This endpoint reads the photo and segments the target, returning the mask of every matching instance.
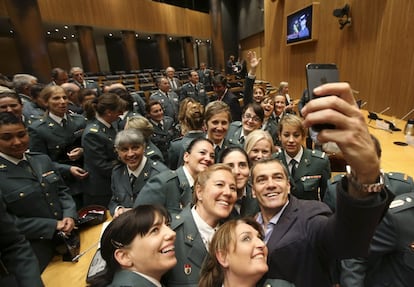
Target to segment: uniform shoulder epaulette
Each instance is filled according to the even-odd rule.
[[[162,163],[157,161],[153,161],[151,165],[152,168],[160,172],[168,170],[168,168]]]
[[[175,230],[178,227],[184,223],[184,217],[179,213],[180,214],[175,214],[177,215],[172,216],[171,229]]]
[[[163,178],[163,182],[166,182],[176,177],[177,175],[176,171],[174,170],[166,170],[156,176],[161,177]]]
[[[414,194],[408,193],[404,194],[402,194],[396,197],[391,203],[389,207],[389,212],[393,213],[397,213],[404,210],[414,207]]]
[[[94,124],[88,127],[88,131],[93,132],[95,133],[99,131],[100,128],[99,127],[97,124]]]
[[[330,183],[332,184],[336,184],[336,183],[340,182],[345,175],[346,174],[338,174],[336,175],[330,179]]]
[[[312,152],[311,153],[313,157],[321,158],[325,158],[327,157],[325,152],[317,150],[312,150]]]
[[[412,182],[412,178],[408,175],[404,173],[396,172],[387,172],[386,175],[391,179],[400,181],[405,182],[407,181]]]
[[[279,150],[279,151],[276,152],[272,154],[272,158],[276,159],[280,159],[282,153],[283,152]]]
[[[181,136],[179,137],[174,139],[170,142],[175,142],[179,141],[183,139],[183,136]]]

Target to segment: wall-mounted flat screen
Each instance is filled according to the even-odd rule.
[[[297,44],[306,42],[315,41],[317,40],[317,28],[316,22],[318,19],[318,12],[319,3],[313,3],[306,7],[287,15],[287,45]]]

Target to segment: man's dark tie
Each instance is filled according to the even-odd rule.
[[[239,141],[241,145],[244,145],[245,140],[243,135],[242,137],[240,137]]]
[[[290,161],[291,169],[291,177],[294,178],[296,170],[296,166],[297,162],[295,159],[293,159]]]
[[[216,145],[215,150],[215,155],[218,159],[218,156],[221,150],[220,146]]]
[[[162,131],[163,129],[163,124],[160,122],[158,125],[158,126]]]
[[[133,187],[133,185],[137,178],[134,174],[131,173],[129,176],[129,179],[131,187]]]
[[[67,121],[64,117],[61,122],[62,127],[66,127],[67,123]]]
[[[275,121],[276,119],[276,123],[279,123],[280,118],[278,117],[280,116],[276,116]]]

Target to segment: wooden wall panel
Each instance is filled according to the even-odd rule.
[[[90,0],[86,1],[82,0],[61,1],[51,0],[38,0],[39,5],[43,21],[83,25],[104,27],[113,29],[143,31],[150,33],[164,34],[182,36],[192,36],[202,38],[211,38],[211,24],[209,14],[146,0],[131,0],[127,1],[111,0]]]
[[[414,27],[411,23],[414,12],[414,1],[393,1],[379,0],[374,2],[351,0],[345,1],[351,5],[352,25],[340,30],[337,18],[332,15],[333,9],[342,7],[346,3],[342,0],[320,1],[319,38],[317,42],[296,45],[287,47],[285,43],[286,31],[286,15],[308,5],[313,1],[293,1],[275,0],[265,1],[265,27],[264,40],[257,36],[257,44],[251,44],[252,47],[262,47],[263,69],[263,79],[268,80],[275,86],[283,79],[290,83],[290,92],[294,98],[299,98],[306,85],[304,69],[305,64],[309,62],[335,62],[339,67],[341,80],[350,81],[354,89],[360,92],[357,96],[367,102],[366,108],[375,111],[380,111],[389,106],[388,115],[402,116],[409,110],[414,107],[414,98],[411,94],[414,89],[414,83],[411,79],[414,75]],[[242,55],[248,50],[242,45]]]
[[[66,44],[65,42],[57,41],[49,41],[48,44],[49,57],[51,62],[51,66],[54,68],[55,67],[59,67],[65,69],[66,69],[68,72],[71,66],[69,60],[68,53],[66,49]]]
[[[8,76],[13,76],[14,74],[23,72],[23,67],[17,51],[17,49],[14,38],[4,37],[0,37],[0,55],[8,56],[7,57],[8,61],[2,61],[1,64],[1,68],[0,73],[5,74]]]

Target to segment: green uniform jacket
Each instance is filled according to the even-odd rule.
[[[204,260],[207,255],[207,251],[194,221],[191,211],[191,205],[187,205],[182,212],[174,217],[172,222],[171,227],[176,233],[175,250],[177,261],[177,263],[175,267],[165,274],[162,281],[167,287],[177,287],[181,286],[192,287],[197,287],[199,279],[201,268]]]
[[[384,183],[387,188],[396,196],[402,194],[410,192],[414,192],[414,183],[412,177],[409,176],[403,173],[395,172],[384,173]],[[339,174],[328,180],[327,187],[327,191],[323,200],[335,213],[336,208],[337,188],[338,184],[345,175],[346,174]]]
[[[291,193],[300,199],[319,200],[323,200],[327,185],[327,181],[331,176],[329,159],[325,153],[317,150],[310,150],[303,147],[303,155],[296,169],[295,176],[294,178],[290,177],[291,187]],[[279,159],[289,170],[284,151],[273,154],[273,158]]]
[[[143,187],[141,191],[138,195],[135,201],[134,206],[149,204],[159,204],[164,206],[172,214],[177,214],[188,204],[192,201],[192,188],[189,184],[184,172],[183,167],[181,167],[174,171],[165,171],[149,179],[147,183]]]

